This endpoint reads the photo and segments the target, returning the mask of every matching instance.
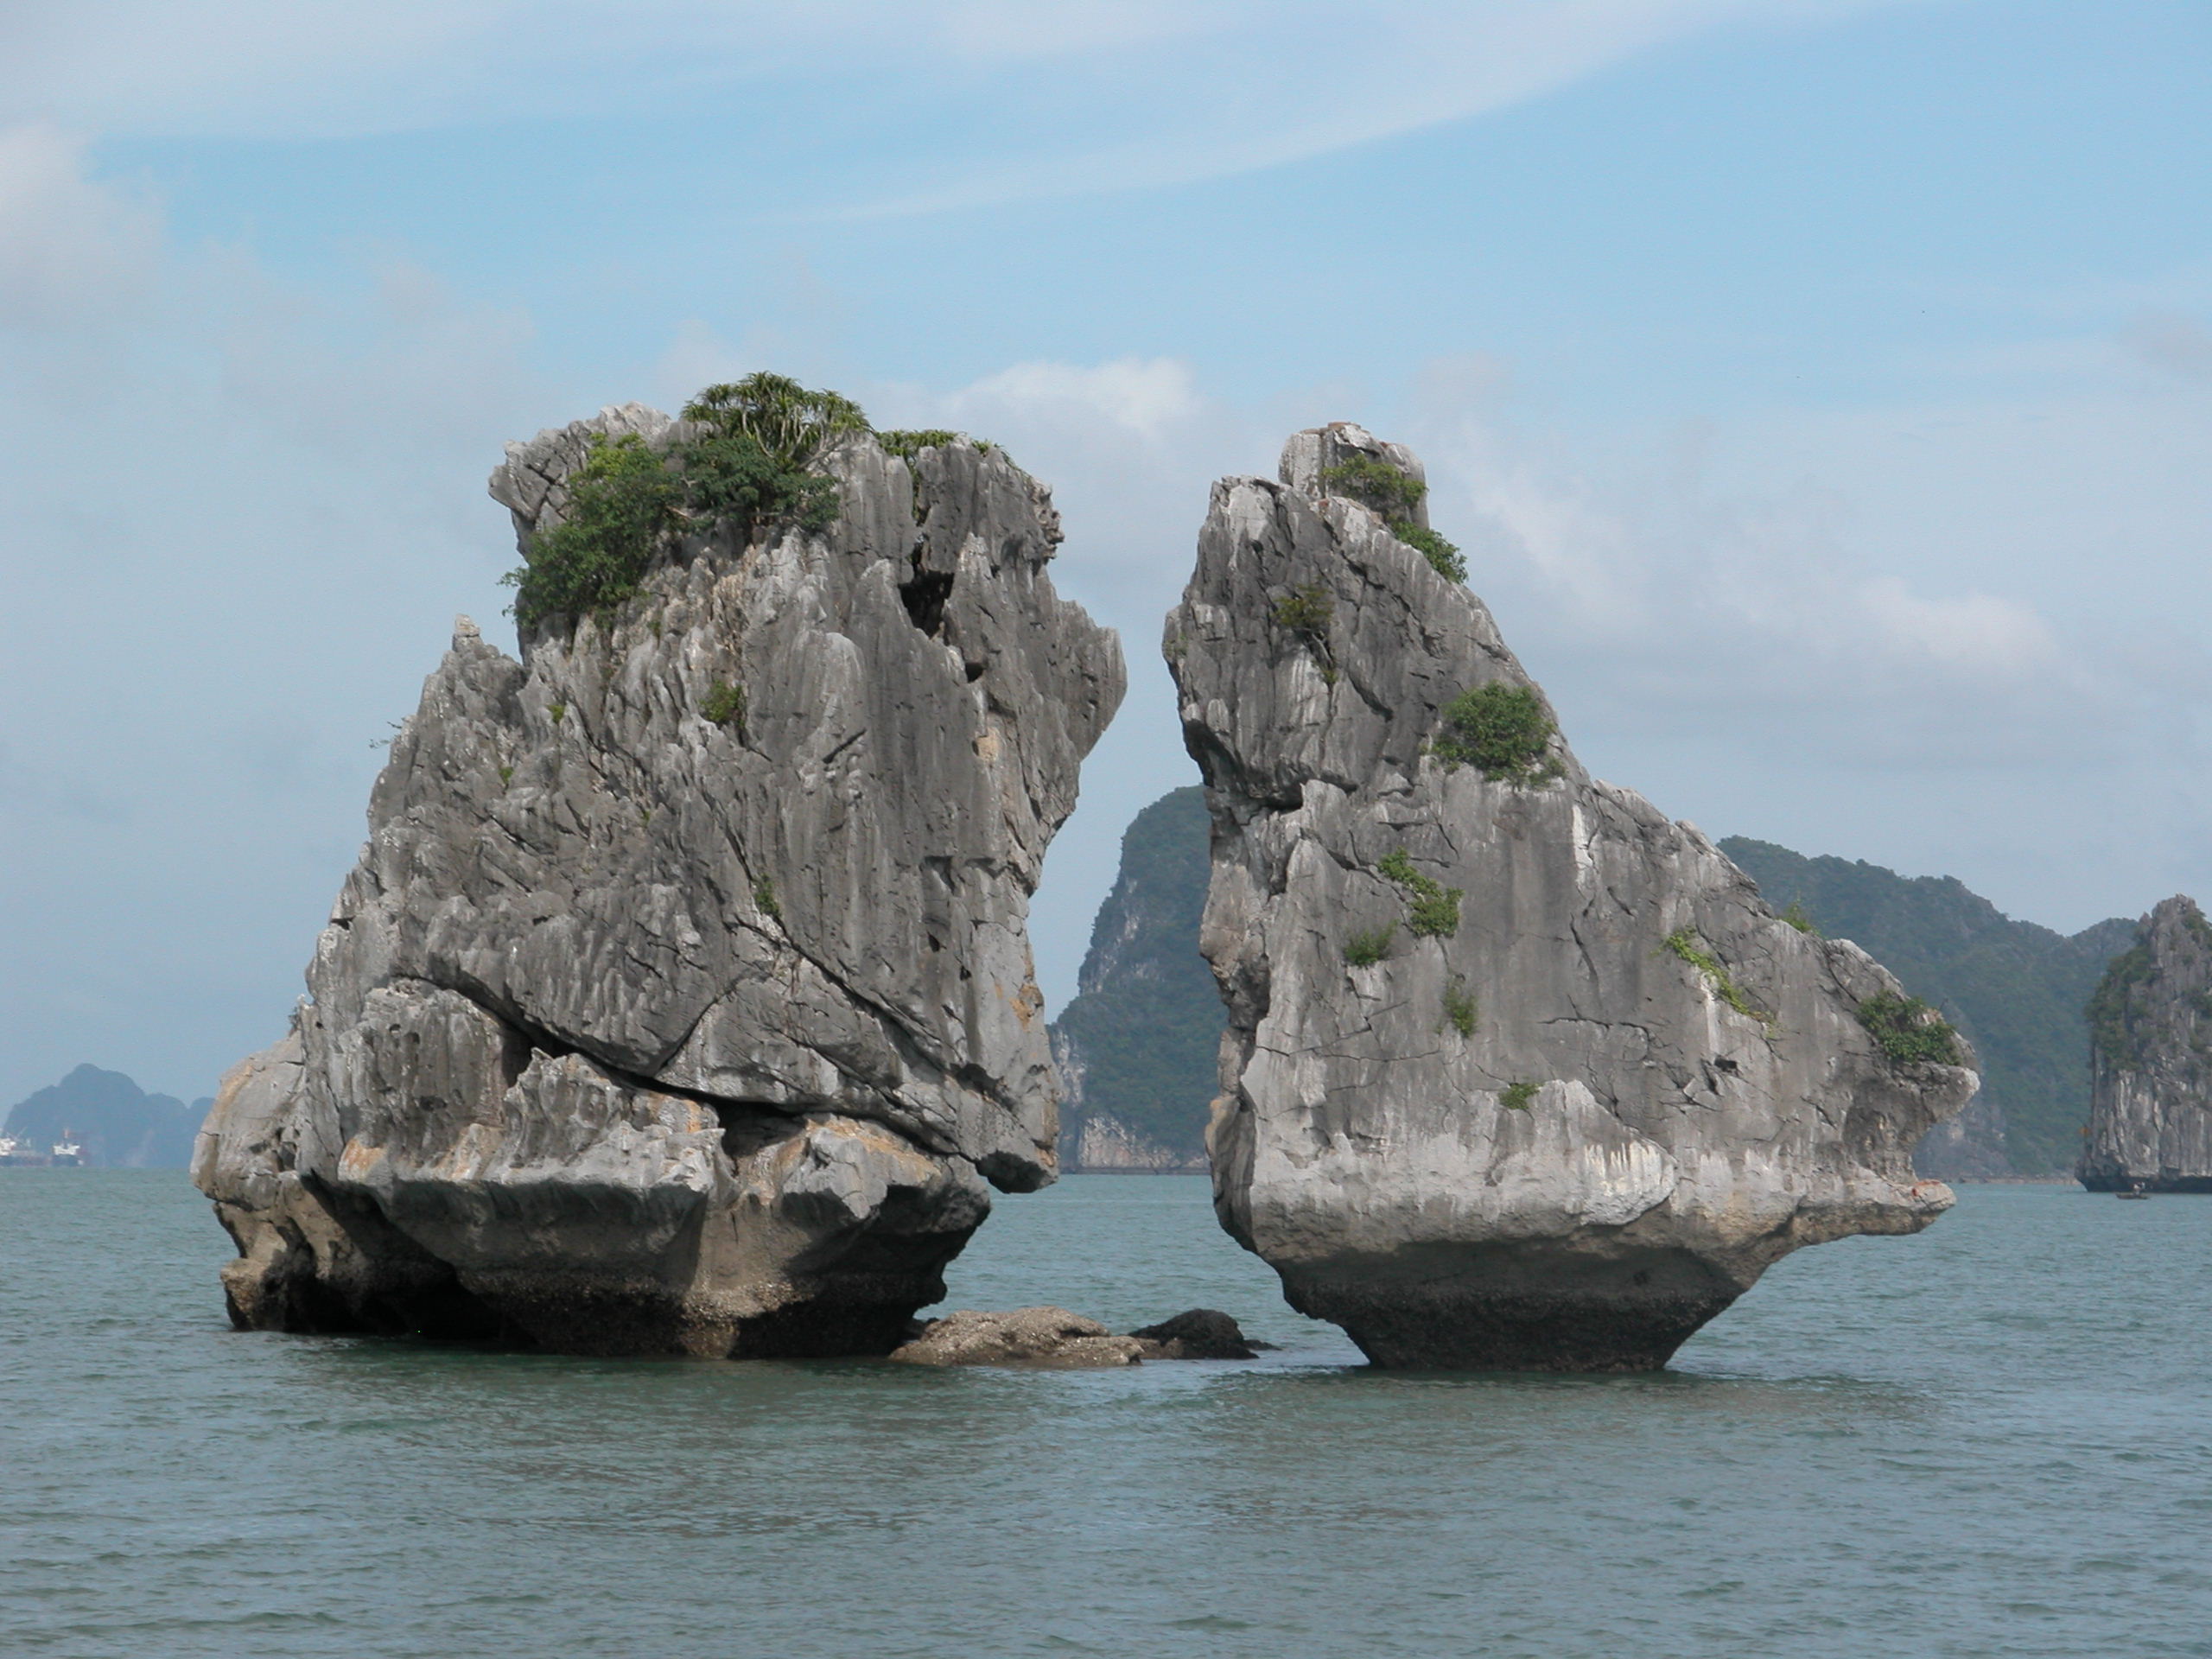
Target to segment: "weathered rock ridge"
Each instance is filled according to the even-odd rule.
[[[2113,960],[2090,1001],[2091,1109],[2079,1172],[2081,1181],[2093,1191],[2212,1192],[2212,927],[2193,899],[2179,895],[2163,901],[2139,924],[2134,945]]]
[[[1218,1213],[1227,1230],[1277,1268],[1293,1306],[1342,1325],[1376,1363],[1395,1366],[1628,1370],[1656,1367],[1789,1250],[1852,1234],[1917,1231],[1953,1201],[1910,1170],[1913,1144],[1973,1094],[1968,1065],[1892,1062],[1858,1014],[1869,1000],[1897,996],[1895,979],[1854,945],[1797,931],[1694,826],[1670,822],[1634,792],[1590,779],[1550,727],[1519,781],[1432,753],[1447,707],[1467,689],[1498,684],[1523,709],[1550,712],[1478,600],[1441,575],[1367,507],[1326,491],[1328,469],[1357,454],[1421,477],[1412,454],[1346,424],[1294,436],[1278,482],[1234,477],[1216,484],[1192,580],[1165,630],[1187,742],[1211,791],[1213,866],[1202,940],[1230,1010],[1209,1139]]]
[[[1115,637],[1055,594],[1046,569],[1061,534],[1047,492],[996,451],[952,442],[899,460],[864,433],[841,440],[814,463],[837,482],[842,510],[826,532],[683,538],[613,616],[525,631],[520,663],[490,646],[464,618],[372,792],[369,841],[320,938],[292,1033],[231,1073],[196,1153],[194,1173],[241,1249],[223,1276],[232,1316],[242,1326],[499,1335],[573,1351],[731,1355],[890,1351],[1001,1189],[1029,1190],[1052,1179],[1056,1117],[1051,1062],[1024,925],[1046,845],[1075,803],[1078,766],[1119,704],[1124,677]],[[632,404],[514,446],[490,483],[525,543],[559,518],[593,433],[669,440],[676,423]]]

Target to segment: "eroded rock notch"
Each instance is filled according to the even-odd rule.
[[[1049,1052],[1024,923],[1047,843],[1075,804],[1078,766],[1119,704],[1124,679],[1116,639],[1055,594],[1046,569],[1061,534],[1047,492],[996,450],[951,441],[896,456],[865,430],[842,434],[811,463],[836,481],[837,515],[823,531],[678,528],[632,596],[608,612],[527,625],[519,663],[486,644],[464,618],[373,790],[369,842],[320,939],[292,1033],[233,1071],[200,1141],[194,1172],[241,1250],[223,1276],[232,1317],[245,1327],[503,1336],[567,1351],[743,1355],[888,1352],[1001,1189],[1028,1190],[1052,1179],[1056,1118]],[[594,435],[669,445],[678,423],[632,404],[512,447],[490,483],[525,543],[557,523]]]
[[[1281,482],[1233,477],[1216,484],[1192,579],[1165,633],[1188,746],[1211,791],[1213,864],[1202,942],[1230,1010],[1210,1140],[1217,1211],[1227,1230],[1277,1268],[1294,1306],[1339,1325],[1383,1365],[1599,1370],[1653,1369],[1792,1249],[1852,1234],[1915,1232],[1952,1202],[1948,1187],[1914,1177],[1911,1147],[1974,1092],[1971,1051],[1859,949],[1785,923],[1700,832],[1583,772],[1484,605],[1337,481],[1388,467],[1420,483],[1415,458],[1348,423],[1296,435],[1285,450]]]

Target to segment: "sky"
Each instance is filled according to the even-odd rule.
[[[701,385],[766,366],[855,396],[881,426],[951,425],[993,439],[1054,488],[1068,532],[1054,580],[1122,633],[1133,683],[1050,860],[1031,928],[1046,995],[1065,1001],[1135,807],[1193,779],[1157,647],[1217,475],[1271,472],[1289,431],[1354,418],[1425,457],[1433,511],[1587,766],[1703,828],[1964,880],[2011,913],[2069,931],[2212,882],[2212,11],[2197,0],[1034,0],[543,1],[0,0],[0,1103],[90,1061],[189,1099],[283,1029],[315,934],[362,838],[368,783],[464,611],[503,641],[512,528],[483,486],[505,442],[632,397],[671,408]]]

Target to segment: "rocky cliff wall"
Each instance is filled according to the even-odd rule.
[[[2163,901],[2139,923],[2134,944],[2113,961],[2090,1001],[2091,1108],[2078,1174],[2085,1185],[2095,1191],[2212,1192],[2212,927],[2193,899],[2179,895]]]
[[[1857,947],[1789,926],[1702,834],[1582,770],[1484,606],[1357,502],[1328,493],[1332,469],[1358,455],[1419,477],[1410,455],[1345,425],[1294,437],[1279,481],[1231,477],[1216,485],[1192,582],[1165,630],[1188,747],[1213,793],[1212,873],[1202,940],[1230,1009],[1210,1141],[1218,1213],[1229,1231],[1277,1268],[1294,1306],[1340,1325],[1382,1364],[1627,1370],[1655,1366],[1791,1249],[1852,1234],[1916,1231],[1950,1204],[1949,1191],[1912,1173],[1913,1146],[1973,1093],[1970,1052],[1900,996],[1896,980]],[[1894,1046],[1962,1063],[1891,1058],[1867,1022],[1890,1009]]]
[[[899,459],[861,433],[817,458],[839,492],[836,521],[823,533],[686,533],[613,614],[527,630],[520,662],[492,647],[464,618],[373,790],[369,841],[320,938],[293,1033],[227,1078],[194,1166],[242,1254],[224,1275],[233,1317],[248,1326],[499,1333],[571,1351],[758,1354],[887,1351],[988,1208],[988,1185],[1025,1191],[1052,1179],[1056,1116],[1051,1062],[1024,924],[1048,841],[1075,804],[1078,766],[1119,704],[1123,675],[1116,639],[1055,594],[1046,569],[1061,534],[1047,492],[998,452],[951,442]],[[491,483],[525,543],[556,524],[594,433],[670,442],[671,421],[633,404],[512,447]]]

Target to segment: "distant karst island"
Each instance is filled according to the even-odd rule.
[[[1953,1201],[1913,1154],[1930,1143],[1961,1173],[2061,1165],[2066,1028],[2124,923],[2065,939],[2006,920],[1961,887],[1704,836],[1585,771],[1427,512],[1418,458],[1349,423],[1294,434],[1274,477],[1219,480],[1163,649],[1200,777],[1136,816],[1073,1000],[1048,1030],[1025,930],[1046,850],[1125,688],[1120,643],[1052,587],[1064,530],[1048,491],[990,442],[946,430],[877,432],[849,399],[766,374],[704,390],[675,417],[630,404],[510,446],[489,486],[517,531],[515,658],[462,618],[372,792],[369,842],[321,935],[292,1028],[224,1079],[193,1168],[238,1249],[222,1287],[241,1328],[467,1337],[585,1354],[892,1355],[924,1363],[1114,1363],[1249,1351],[1232,1321],[1204,1309],[1122,1336],[1058,1307],[913,1320],[993,1203],[1072,1168],[1211,1170],[1222,1225],[1274,1268],[1294,1307],[1341,1325],[1378,1365],[1586,1370],[1652,1370],[1791,1249],[1854,1234],[1916,1232]],[[1997,1098],[1973,1119],[1980,1041],[1996,1053]]]

